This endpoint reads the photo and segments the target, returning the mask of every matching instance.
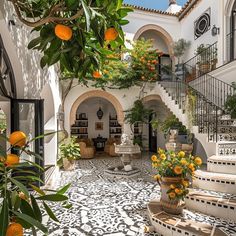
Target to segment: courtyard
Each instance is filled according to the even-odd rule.
[[[107,156],[99,155],[96,159],[88,160],[82,160],[78,161],[75,171],[68,172],[62,171],[59,178],[54,184],[54,188],[70,183],[72,184],[68,192],[69,198],[73,206],[70,210],[61,209],[60,205],[56,205],[52,208],[60,221],[60,225],[54,222],[45,217],[46,224],[49,228],[50,236],[68,235],[77,236],[95,236],[99,235],[122,236],[130,235],[131,236],[160,236],[156,233],[144,233],[144,227],[150,225],[149,218],[147,212],[147,203],[151,200],[156,199],[160,197],[160,187],[153,178],[155,172],[151,166],[149,153],[144,153],[140,159],[133,159],[134,166],[141,170],[140,176],[132,178],[112,178],[104,175],[104,170],[112,166],[117,166],[120,162],[119,158],[112,158]],[[201,213],[185,210],[184,215],[186,219],[204,223],[208,223],[220,229],[228,235],[232,236],[236,235],[235,222],[228,220],[224,220],[210,216],[205,215]],[[220,194],[222,200],[226,194]],[[231,195],[231,199],[236,199],[236,196]],[[211,193],[219,195],[219,193]]]

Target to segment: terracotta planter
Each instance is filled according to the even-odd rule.
[[[210,72],[211,67],[210,63],[206,64],[200,64],[199,66],[200,74],[204,74]]]
[[[170,214],[175,214],[173,215],[181,214],[185,205],[183,201],[178,199],[171,200],[168,195],[167,192],[170,188],[171,183],[172,184],[176,185],[175,184],[181,183],[181,181],[182,179],[178,177],[163,177],[160,183],[161,191],[161,196],[160,203],[164,211]]]
[[[69,161],[67,158],[63,158],[63,164],[64,170],[69,171],[76,169],[75,168],[76,161],[74,160]]]

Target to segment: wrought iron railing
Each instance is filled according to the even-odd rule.
[[[209,100],[207,96],[195,89],[188,83],[176,76],[173,72],[169,72],[171,75],[168,80],[160,80],[158,83],[162,86],[175,102],[175,103],[179,105],[179,108],[183,110],[183,112],[187,114],[189,125],[188,123],[189,129],[192,125],[197,127],[198,125],[199,133],[206,133],[208,136],[208,140],[212,142],[217,142],[218,138],[218,120],[219,115],[224,113],[223,109]]]
[[[227,63],[232,61],[236,59],[236,29],[234,30],[228,34],[227,34],[226,38],[226,42],[227,48],[226,47],[227,57]]]
[[[15,80],[15,78],[12,66],[6,50],[4,46],[3,41],[0,34],[0,94],[5,97],[10,98],[16,98],[17,96]]]
[[[196,90],[204,96],[211,102],[223,110],[225,110],[225,105],[227,98],[235,93],[235,89],[232,85],[228,84],[223,81],[216,78],[207,73],[200,76],[201,77],[195,78],[189,74],[190,72],[194,70],[191,66],[185,64],[185,73],[184,71],[185,77],[185,82],[189,84],[192,88]]]
[[[204,74],[208,73],[215,69],[218,61],[217,57],[218,53],[217,42],[215,42],[215,43],[211,45],[189,60],[184,63],[183,68],[186,68],[186,66],[189,66],[193,69],[190,71],[189,72],[193,77],[195,79],[203,75]]]

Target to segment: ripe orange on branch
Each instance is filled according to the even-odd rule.
[[[6,159],[5,164],[8,166],[14,165],[19,163],[19,156],[18,156],[14,154],[8,154]]]
[[[72,37],[72,29],[68,26],[60,24],[57,24],[55,28],[55,35],[62,40],[67,41],[71,39]]]
[[[101,72],[97,71],[94,71],[93,73],[93,77],[97,79],[102,77],[102,76]]]
[[[9,139],[10,144],[14,146],[23,147],[26,143],[26,136],[24,132],[20,131],[16,131],[12,133],[11,132]]]
[[[17,223],[13,223],[8,226],[6,236],[23,236],[23,228],[21,224]]]
[[[118,33],[115,28],[108,28],[105,32],[105,40],[108,41],[113,41],[118,37]]]

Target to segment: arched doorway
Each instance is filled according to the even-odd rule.
[[[142,100],[145,107],[151,109],[153,112],[151,116],[150,117],[150,123],[153,118],[158,120],[159,124],[165,121],[172,113],[170,111],[166,106],[161,99],[162,98],[158,95],[154,94],[153,95],[149,95],[143,98]],[[157,131],[153,129],[151,123],[147,124],[145,128],[144,127],[144,132],[143,134],[146,141],[145,149],[147,149],[151,152],[157,152],[158,147],[159,148],[165,148],[166,139],[165,138],[164,133],[160,130],[160,126]]]
[[[109,101],[114,107],[116,111],[117,115],[117,120],[119,124],[123,127],[124,123],[124,112],[122,107],[120,103],[116,97],[109,93],[105,91],[97,90],[94,90],[87,92],[78,97],[71,107],[70,116],[70,124],[71,126],[74,122],[76,118],[76,113],[77,109],[82,102],[89,98],[93,98],[95,97],[99,98],[103,98]]]
[[[116,97],[105,91],[95,90],[82,94],[74,103],[71,109],[70,118],[70,135],[75,137],[79,140],[86,142],[90,145],[93,143],[97,151],[106,151],[105,144],[115,140],[119,141],[123,131],[124,117],[124,113],[121,105]]]
[[[168,77],[168,71],[172,69],[172,65],[174,61],[173,52],[173,40],[169,33],[161,27],[157,25],[149,24],[150,25],[146,25],[139,29],[137,33],[135,34],[134,39],[135,40],[143,38],[147,40],[148,39],[152,39],[153,43],[154,49],[157,49],[162,52],[162,55],[158,58],[159,64],[158,62],[159,69],[158,67],[159,75],[163,78]]]

